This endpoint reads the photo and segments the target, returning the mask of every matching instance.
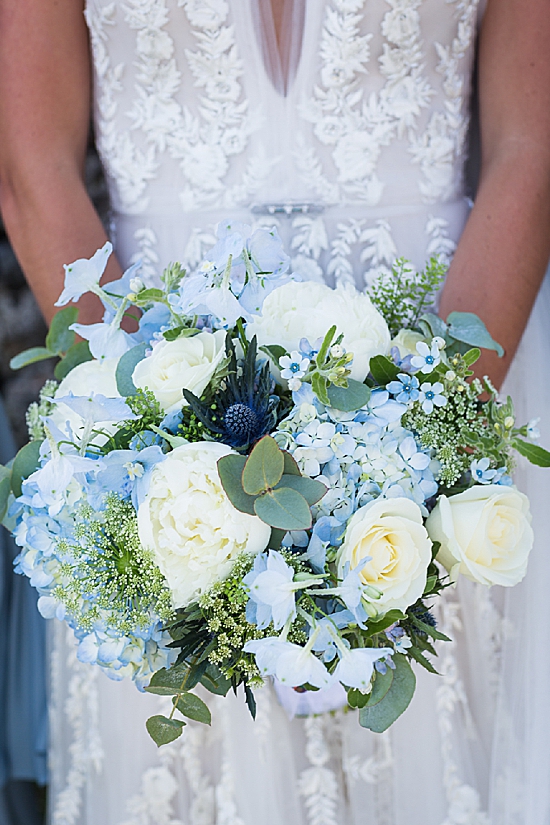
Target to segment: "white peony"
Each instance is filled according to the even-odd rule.
[[[432,539],[441,543],[437,558],[449,572],[453,580],[461,573],[474,581],[486,585],[513,586],[522,580],[525,575],[529,554],[533,544],[533,533],[528,498],[515,488],[496,485],[477,485],[451,497],[441,496],[425,524]]]
[[[162,341],[154,346],[152,353],[137,364],[131,376],[136,387],[151,390],[164,411],[169,412],[179,408],[184,404],[182,388],[186,388],[200,397],[225,354],[225,331],[221,330],[214,333],[201,332],[194,336],[179,338],[173,341]]]
[[[138,509],[138,530],[143,546],[150,549],[169,586],[175,608],[186,606],[230,574],[235,560],[242,553],[256,554],[267,547],[272,529],[258,518],[236,510],[227,497],[220,482],[217,467],[218,459],[233,451],[225,445],[212,442],[196,442],[177,447],[153,470],[147,496]]]
[[[350,562],[350,570],[354,569],[367,557],[371,558],[361,570],[359,575],[362,582],[372,586],[381,592],[381,597],[373,603],[380,614],[393,609],[405,610],[422,596],[427,578],[427,570],[431,560],[432,544],[423,523],[421,511],[416,503],[406,498],[384,499],[380,498],[358,509],[349,521],[344,541],[337,555],[338,576],[343,578],[346,563]]]
[[[76,396],[88,396],[92,393],[104,395],[109,398],[120,398],[116,381],[116,370],[119,358],[112,358],[101,361],[91,360],[77,365],[61,382],[55,394],[56,398],[67,396],[71,393]],[[55,406],[50,416],[52,423],[65,433],[67,421],[74,436],[80,437],[84,430],[84,424],[82,416],[62,403]],[[109,432],[113,433],[116,429],[115,424],[110,425],[106,421],[97,426]],[[93,439],[95,444],[102,445],[106,440],[106,436],[97,436]]]
[[[318,338],[323,338],[332,325],[336,325],[338,334],[344,333],[343,344],[348,352],[353,352],[354,358],[351,367],[351,378],[360,381],[364,380],[369,370],[370,358],[378,354],[385,354],[389,349],[390,335],[386,322],[373,305],[369,297],[351,286],[331,288],[324,284],[308,282],[299,283],[290,282],[275,290],[265,299],[261,316],[256,316],[247,326],[247,337],[257,336],[258,345],[280,344],[290,352],[299,348],[300,339],[305,336],[313,346]]]

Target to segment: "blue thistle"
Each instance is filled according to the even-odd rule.
[[[251,341],[242,360],[238,362],[231,334],[226,337],[226,351],[229,359],[228,374],[221,387],[208,402],[202,401],[186,388],[181,391],[195,416],[212,435],[234,449],[242,451],[246,450],[263,436],[273,430],[277,422],[278,397],[271,392],[273,384],[269,371],[269,366],[266,362],[258,369],[256,364],[257,352],[257,344],[255,336]]]

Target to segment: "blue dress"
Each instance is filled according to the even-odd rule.
[[[47,723],[45,645],[45,624],[36,607],[37,593],[26,577],[13,574],[13,560],[19,551],[7,531],[0,527],[0,788],[9,780],[30,780],[44,785],[47,780]],[[0,463],[5,464],[14,456],[16,448],[0,398]]]

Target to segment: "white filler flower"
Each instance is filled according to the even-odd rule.
[[[138,527],[141,543],[152,552],[155,560],[166,579],[172,595],[173,606],[177,608],[186,606],[230,574],[235,560],[242,553],[256,554],[267,547],[272,529],[259,519],[236,510],[227,497],[220,482],[217,467],[217,460],[233,451],[225,445],[212,442],[197,442],[177,447],[153,470],[148,493],[138,511]]]
[[[529,554],[533,544],[533,531],[530,524],[529,502],[526,496],[512,487],[493,485],[476,485],[452,497],[441,496],[426,523],[430,538],[441,543],[437,558],[449,572],[453,580],[460,573],[475,581],[485,585],[515,586],[525,575]]]
[[[250,340],[253,335],[257,336],[258,346],[276,344],[282,345],[289,352],[299,349],[299,341],[305,337],[311,342],[324,337],[332,325],[336,325],[338,334],[343,333],[345,350],[353,353],[353,361],[350,366],[352,379],[363,381],[368,373],[371,356],[388,353],[390,341],[390,334],[385,320],[373,305],[369,297],[351,286],[331,288],[323,284],[311,282],[290,282],[273,291],[264,302],[261,316],[255,316],[247,326],[247,335]]]

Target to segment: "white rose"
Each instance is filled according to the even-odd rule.
[[[405,610],[422,596],[427,578],[427,569],[431,561],[432,544],[423,523],[421,511],[416,503],[406,498],[385,499],[380,498],[357,510],[349,521],[344,541],[337,555],[338,575],[342,578],[347,561],[353,571],[366,557],[371,557],[359,574],[361,581],[378,589],[383,595],[373,603],[380,614],[393,609]]]
[[[409,329],[401,329],[398,333],[390,342],[390,349],[397,346],[402,359],[408,355],[418,355],[416,348],[416,344],[420,342],[425,342],[429,343],[426,338],[422,334]]]
[[[110,398],[120,398],[116,381],[116,370],[119,358],[101,360],[91,360],[80,364],[73,368],[61,382],[55,394],[56,398],[60,398],[72,392],[74,396],[88,396],[92,393],[101,394]],[[50,417],[54,425],[64,432],[68,421],[74,435],[78,437],[83,434],[84,426],[82,417],[64,404],[58,404],[53,410]],[[111,433],[116,430],[116,424],[111,425],[107,422],[102,422],[99,426]],[[97,436],[93,439],[95,444],[102,445],[106,440],[106,436]]]
[[[369,297],[351,286],[331,288],[324,284],[308,282],[299,283],[290,282],[273,291],[264,302],[261,316],[256,316],[247,326],[247,337],[257,336],[258,345],[280,344],[290,352],[298,349],[301,337],[306,337],[312,346],[318,338],[323,338],[332,325],[336,325],[338,334],[344,333],[343,344],[348,352],[353,352],[354,357],[351,366],[351,378],[362,382],[367,377],[371,357],[388,352],[390,336],[386,322],[373,305]]]
[[[522,580],[525,575],[529,553],[533,544],[533,531],[530,525],[531,519],[528,498],[514,488],[496,485],[476,485],[461,493],[450,497],[441,496],[425,524],[432,539],[441,543],[437,558],[455,580],[460,572],[475,581],[488,586],[494,585],[513,586]]]
[[[242,553],[256,554],[267,547],[272,529],[258,518],[236,510],[225,494],[218,475],[217,462],[220,457],[232,452],[226,445],[212,442],[198,442],[177,447],[153,470],[147,496],[138,509],[138,527],[140,539],[144,547],[149,548],[168,583],[174,607],[184,607],[209,590],[215,582],[222,580],[230,574],[235,560]]]
[[[154,346],[152,353],[137,364],[131,376],[136,387],[151,390],[165,412],[170,412],[184,405],[182,388],[186,388],[199,397],[207,386],[225,353],[225,331],[221,330],[214,333],[201,332],[194,336],[179,338],[173,341],[162,341]]]

